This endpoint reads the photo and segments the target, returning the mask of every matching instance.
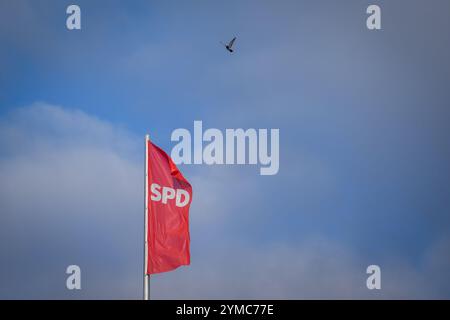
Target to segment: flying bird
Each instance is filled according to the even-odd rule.
[[[232,48],[233,45],[236,39],[236,37],[234,37],[228,44],[224,44],[222,43],[225,47],[230,53],[233,53],[234,51]]]

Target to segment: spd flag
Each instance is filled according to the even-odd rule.
[[[190,264],[189,210],[192,199],[192,187],[182,174],[169,156],[161,149],[149,140],[147,140],[147,185],[146,203],[148,206],[147,215],[147,251],[146,274],[152,274],[165,272],[173,270],[181,266]]]

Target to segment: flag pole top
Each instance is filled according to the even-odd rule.
[[[149,141],[150,140],[150,136],[151,135],[147,134],[145,136],[146,141]]]

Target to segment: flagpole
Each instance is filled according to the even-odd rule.
[[[145,228],[144,235],[144,292],[144,300],[149,300],[150,298],[149,293],[150,277],[147,273],[148,253],[148,213],[149,209],[148,198],[148,178],[149,180],[148,174],[149,152],[148,148],[150,137],[148,134],[145,137],[145,143],[146,147],[145,148],[146,151],[145,160],[145,207],[144,230]]]

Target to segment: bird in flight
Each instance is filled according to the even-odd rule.
[[[222,43],[225,47],[230,53],[233,53],[234,51],[232,48],[233,45],[236,39],[236,37],[234,37],[228,44],[224,44]]]

